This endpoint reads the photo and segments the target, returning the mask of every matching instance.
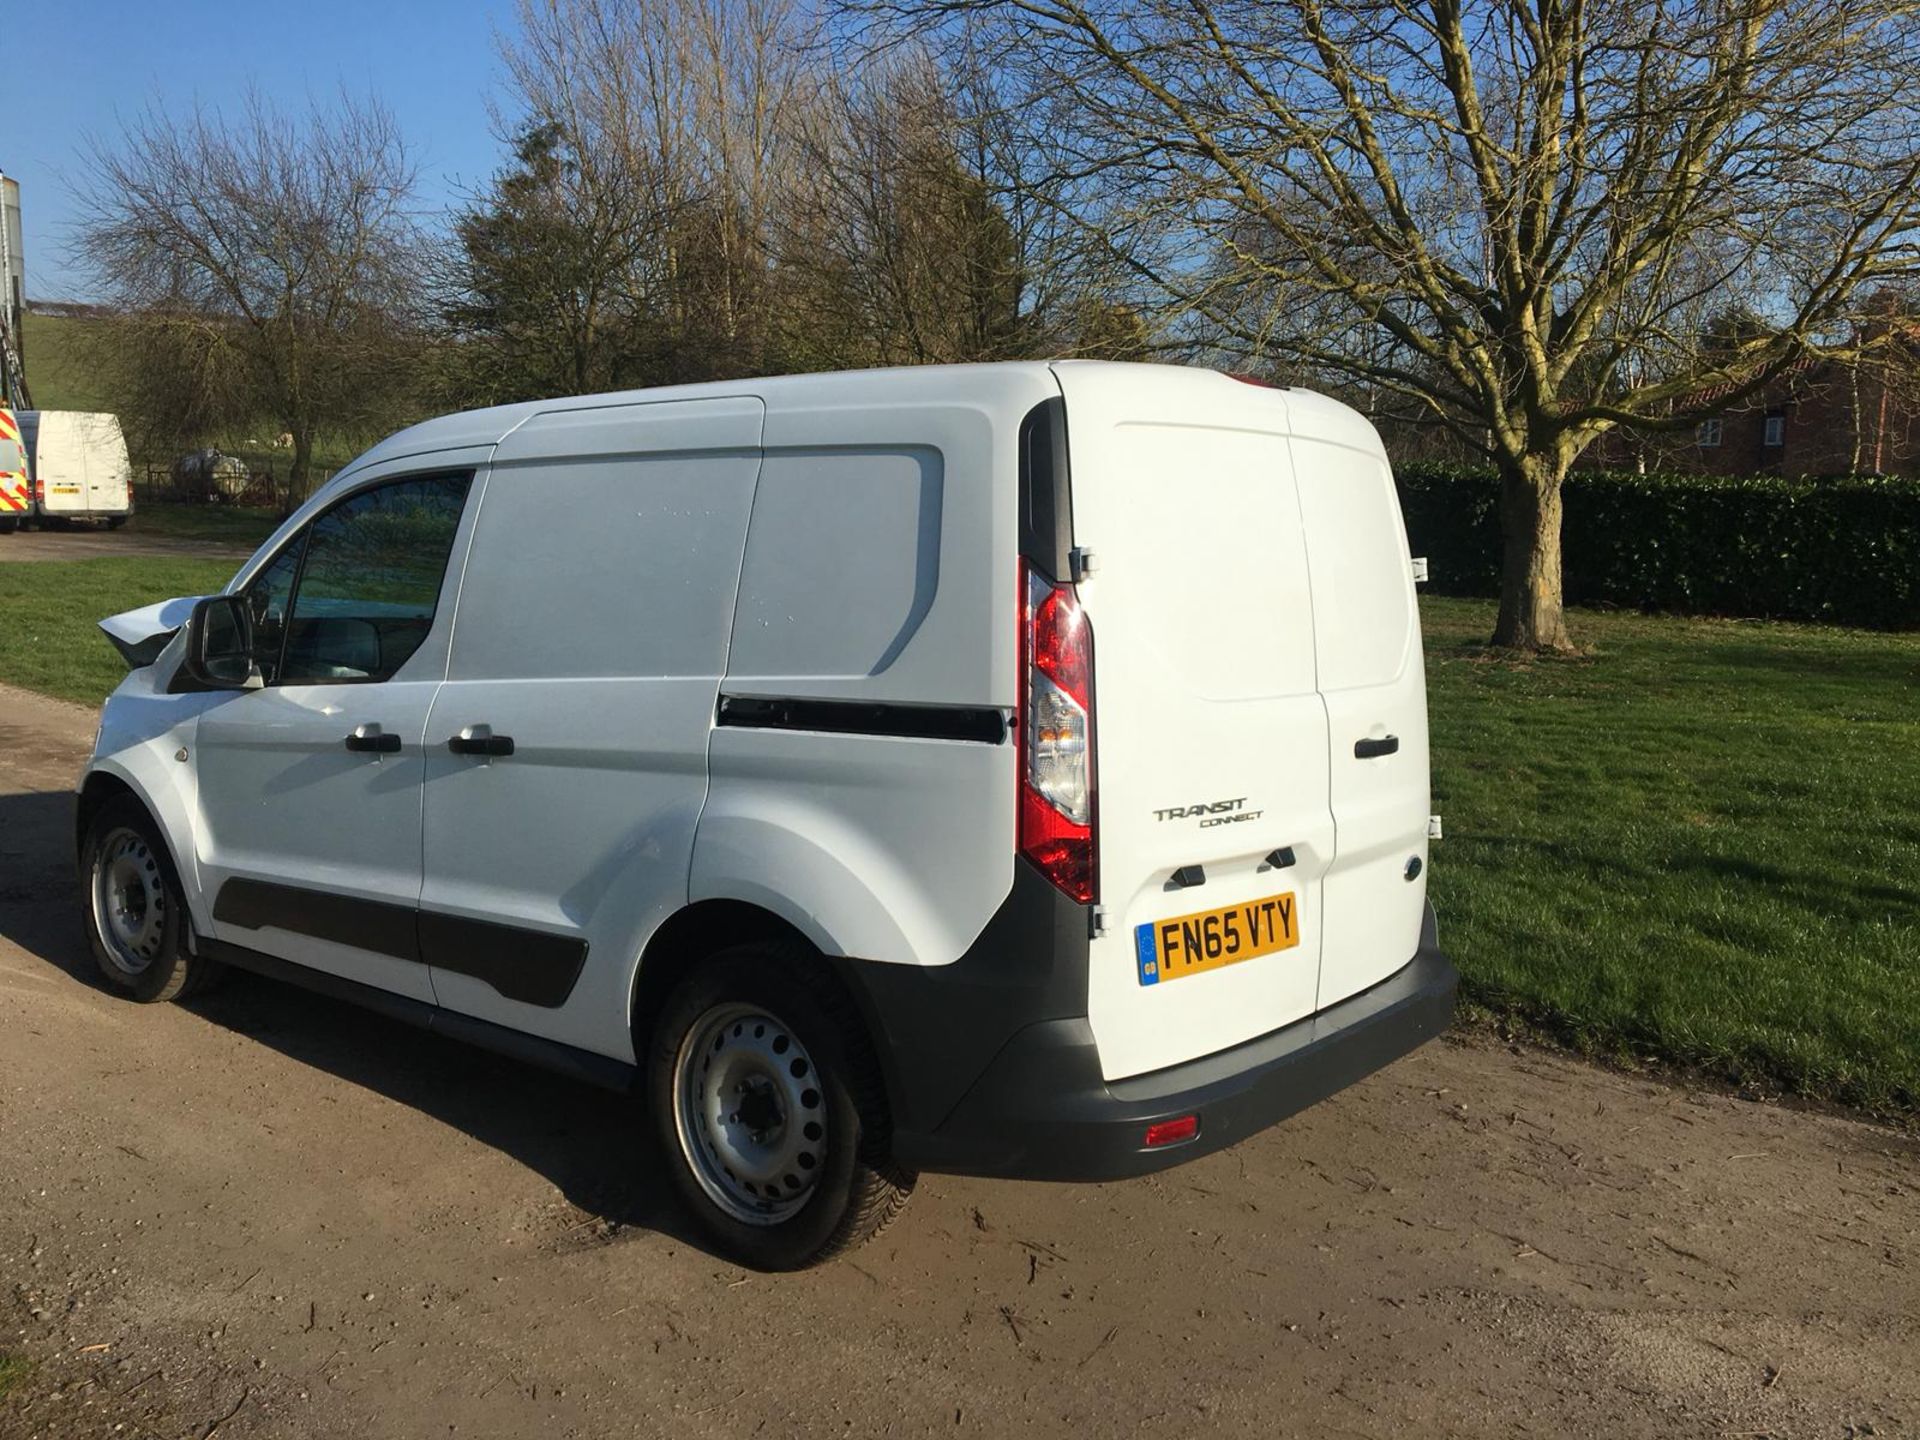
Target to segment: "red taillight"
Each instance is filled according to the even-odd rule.
[[[1143,1148],[1156,1148],[1179,1143],[1195,1138],[1199,1130],[1199,1120],[1197,1115],[1188,1115],[1182,1117],[1153,1124],[1146,1128],[1143,1141]]]
[[[1016,737],[1021,775],[1018,814],[1018,851],[1041,870],[1054,885],[1079,903],[1090,904],[1097,898],[1097,864],[1093,832],[1095,796],[1092,738],[1093,655],[1090,629],[1071,588],[1054,585],[1022,564],[1021,573],[1023,683]]]

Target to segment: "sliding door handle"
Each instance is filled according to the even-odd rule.
[[[516,749],[512,736],[494,734],[489,726],[483,724],[466,726],[446,743],[453,754],[489,757],[511,756]]]
[[[1354,757],[1361,759],[1377,758],[1397,753],[1400,743],[1397,736],[1389,735],[1383,738],[1363,738],[1354,743]]]

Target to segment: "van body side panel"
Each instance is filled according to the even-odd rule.
[[[707,755],[760,454],[761,403],[749,397],[563,410],[526,421],[496,448],[460,595],[447,678],[427,722],[422,940],[440,1004],[450,1010],[621,1060],[633,1059],[628,1010],[634,970],[648,935],[688,900],[688,862],[707,787]],[[454,754],[448,741],[480,725],[513,742],[510,755]],[[475,946],[473,936],[505,935],[499,946]]]
[[[1334,860],[1325,708],[1318,693],[1306,544],[1290,463],[1286,398],[1209,372],[1126,366],[1062,364],[1071,458],[1075,542],[1094,551],[1098,567],[1076,587],[1093,633],[1100,895],[1108,925],[1091,950],[1088,1015],[1106,1079],[1137,1075],[1225,1049],[1298,1020],[1315,1010],[1323,923],[1322,883]],[[1143,969],[1141,927],[1151,948],[1163,923],[1230,910],[1241,933],[1283,911],[1294,942],[1285,949],[1189,974]]]
[[[740,703],[712,735],[710,793],[694,850],[691,897],[751,900],[785,917],[828,954],[873,962],[944,966],[962,958],[1013,888],[1015,752],[1004,724],[1017,699],[1016,563],[1020,421],[1059,390],[1044,367],[968,370],[965,386],[939,371],[891,374],[876,403],[769,403],[764,462],[746,549],[724,696]]]

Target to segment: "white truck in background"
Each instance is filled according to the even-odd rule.
[[[122,527],[133,510],[132,469],[118,416],[108,413],[44,410],[21,410],[18,419],[29,462],[34,517],[42,528],[74,521],[104,522],[110,529]]]

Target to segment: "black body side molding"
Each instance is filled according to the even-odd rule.
[[[803,698],[746,697],[722,694],[718,701],[717,722],[721,727],[769,729],[1002,744],[1008,734],[1005,716],[996,708],[980,706],[910,705]]]
[[[640,1069],[633,1064],[521,1032],[225,942],[199,938],[197,950],[212,959],[376,1012],[395,1020],[485,1048],[496,1053],[623,1094],[638,1093]]]
[[[480,979],[508,999],[555,1009],[567,1000],[583,968],[588,950],[586,940],[273,882],[234,878],[223,883],[214,900],[213,919],[243,929],[277,928]]]

